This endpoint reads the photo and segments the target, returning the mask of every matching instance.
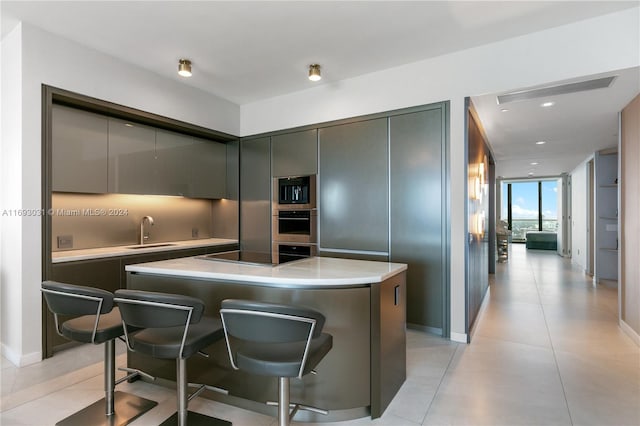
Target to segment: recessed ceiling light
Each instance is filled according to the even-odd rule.
[[[508,109],[505,108],[501,109],[501,112],[507,112],[510,110]]]
[[[192,76],[192,72],[191,61],[187,59],[180,59],[179,62],[178,74],[183,77],[190,77]]]
[[[549,101],[547,102],[545,102],[540,105],[543,107],[550,107],[554,105],[555,103],[556,102]]]
[[[544,141],[540,140],[542,141],[538,141],[537,140],[536,145],[542,145],[546,143],[546,141]]]
[[[533,176],[534,173],[533,172],[529,172],[528,175],[529,176]]]
[[[129,123],[128,123],[123,124],[127,127],[134,127],[133,124]]]
[[[531,162],[530,165],[534,166],[540,164],[537,162]]]

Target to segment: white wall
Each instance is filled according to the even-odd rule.
[[[7,35],[1,44],[1,91],[2,101],[0,105],[1,129],[2,142],[0,146],[0,302],[0,331],[2,339],[2,353],[11,360],[19,359],[22,342],[21,320],[23,311],[22,300],[22,266],[21,262],[22,244],[21,232],[22,219],[18,217],[6,217],[4,211],[13,207],[22,205],[22,186],[11,184],[20,180],[22,156],[22,78],[21,31],[17,30]]]
[[[239,134],[239,106],[190,87],[119,61],[114,58],[22,23],[2,41],[3,90],[2,95],[3,125],[2,135],[3,195],[3,209],[41,209],[41,85],[45,84],[229,133]],[[2,281],[2,353],[14,363],[20,365],[38,361],[41,356],[41,299],[39,289],[42,276],[41,265],[41,221],[39,216],[18,218],[2,218],[3,248],[1,255]],[[5,91],[5,81],[10,90]]]
[[[464,227],[465,175],[464,152],[464,97],[504,91],[640,65],[639,9],[635,8],[560,27],[442,56],[318,87],[241,106],[241,135],[248,135],[320,122],[447,100],[451,101],[450,133],[451,213],[451,328],[453,340],[466,340],[464,325]]]
[[[572,214],[571,229],[572,263],[580,267],[583,271],[587,271],[588,241],[588,235],[587,231],[588,221],[588,193],[589,189],[588,180],[587,163],[594,158],[591,156],[578,165],[570,174],[572,182],[571,187],[571,208]]]

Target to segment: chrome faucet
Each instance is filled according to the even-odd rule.
[[[140,228],[140,245],[143,245],[149,238],[149,234],[148,230],[145,234],[145,221],[147,221],[152,227],[154,224],[154,219],[150,216],[145,216],[141,219]]]

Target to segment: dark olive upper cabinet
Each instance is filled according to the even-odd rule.
[[[243,140],[241,144],[240,183],[240,242],[242,250],[255,251],[267,253],[271,253],[271,196],[270,151],[270,137]]]
[[[285,176],[294,176],[313,175],[317,174],[317,165],[318,161],[317,150],[317,129],[312,129],[304,131],[274,136],[272,138],[272,176],[276,177]]]
[[[216,199],[227,198],[227,186],[226,182],[227,176],[227,152],[225,144],[194,138],[189,150],[189,161],[182,166],[188,168],[190,172],[189,176],[190,182],[188,196],[194,198],[207,198]]]
[[[52,110],[52,191],[70,192],[99,193],[107,192],[108,121],[106,117],[76,109],[55,105]]]
[[[442,327],[443,278],[446,274],[443,249],[445,224],[443,214],[444,203],[443,190],[444,169],[443,154],[444,129],[442,108],[438,107],[429,110],[390,117],[390,149],[391,225],[390,258],[392,262],[407,263],[407,322],[428,327],[436,331]]]
[[[108,192],[113,193],[136,194],[154,194],[158,179],[155,166],[155,148],[156,132],[153,128],[138,124],[116,119],[109,119],[109,150],[108,161],[109,165],[108,182]]]
[[[329,127],[319,129],[320,175],[320,250],[335,249],[384,253],[388,253],[389,216],[387,118],[382,118]]]
[[[194,143],[191,137],[177,133],[161,130],[156,130],[155,151],[155,157],[152,171],[156,177],[153,187],[149,189],[149,193],[167,195],[189,196],[191,179],[190,172],[191,151]]]

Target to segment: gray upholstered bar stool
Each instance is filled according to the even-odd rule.
[[[139,372],[127,369],[131,373],[115,382],[115,339],[121,337],[124,332],[118,308],[114,306],[112,293],[100,289],[50,281],[42,282],[41,290],[50,310],[54,315],[56,329],[57,333],[71,340],[84,343],[104,344],[104,381],[105,397],[89,406],[60,421],[56,425],[112,425],[126,425],[155,406],[157,402],[123,392],[114,392],[115,385],[137,376]],[[59,324],[59,315],[80,316]]]
[[[303,307],[246,300],[227,299],[222,301],[220,313],[224,328],[229,357],[233,368],[258,375],[278,377],[278,421],[280,426],[289,425],[291,420],[299,409],[311,411],[322,414],[327,414],[327,410],[299,404],[290,404],[290,378],[300,378],[309,373],[315,373],[314,369],[332,347],[332,335],[322,332],[326,317],[317,311]],[[277,404],[268,402],[269,406]]]
[[[188,411],[188,402],[206,389],[227,394],[225,390],[211,386],[190,384],[187,380],[186,360],[197,352],[203,354],[200,350],[225,337],[220,319],[203,316],[204,304],[200,299],[181,295],[134,290],[116,290],[114,299],[119,306],[125,331],[125,338],[129,350],[156,358],[176,359],[177,412],[163,422],[162,425],[193,425],[230,426],[231,422]],[[188,396],[187,391],[188,386],[199,387],[192,395]],[[134,332],[129,331],[136,326],[144,330]]]

